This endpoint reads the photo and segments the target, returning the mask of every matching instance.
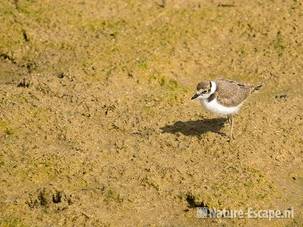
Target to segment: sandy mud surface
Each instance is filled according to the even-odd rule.
[[[7,226],[244,226],[303,226],[303,188],[303,92],[302,88],[303,62],[303,7],[301,1],[291,0],[255,1],[179,0],[155,1],[127,0],[60,0],[45,1],[23,0],[0,0],[0,226]],[[264,83],[263,89],[249,98],[235,119],[235,141],[229,142],[227,136],[229,128],[224,119],[204,111],[199,103],[190,100],[198,81],[219,77],[228,78],[254,84]],[[281,220],[215,219],[197,219],[196,207],[201,205],[221,209],[294,209],[294,218]]]

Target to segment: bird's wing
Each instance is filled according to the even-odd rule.
[[[248,96],[252,90],[253,86],[245,84],[240,83],[235,81],[223,79],[218,79],[220,80],[216,80],[217,88],[217,98],[218,102],[226,106],[236,106],[243,102]]]

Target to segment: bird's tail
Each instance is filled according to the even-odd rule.
[[[263,84],[258,84],[260,85],[253,86],[251,92],[251,93],[255,92],[259,90],[263,87]]]

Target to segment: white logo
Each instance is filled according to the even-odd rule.
[[[197,217],[200,218],[205,218],[209,217],[208,212],[209,211],[207,207],[197,207]]]
[[[287,219],[294,218],[294,210],[293,208],[289,208],[285,210],[278,210],[270,209],[258,210],[251,208],[251,207],[246,210],[240,209],[236,210],[228,209],[219,209],[204,207],[197,207],[197,218],[227,218],[231,219],[236,218],[243,219],[241,218],[254,219],[266,219],[270,220],[275,219]]]

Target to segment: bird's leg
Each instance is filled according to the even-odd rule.
[[[229,116],[230,126],[230,140],[234,139],[233,134],[233,116],[231,115]]]
[[[230,115],[227,115],[228,124],[231,124]]]

